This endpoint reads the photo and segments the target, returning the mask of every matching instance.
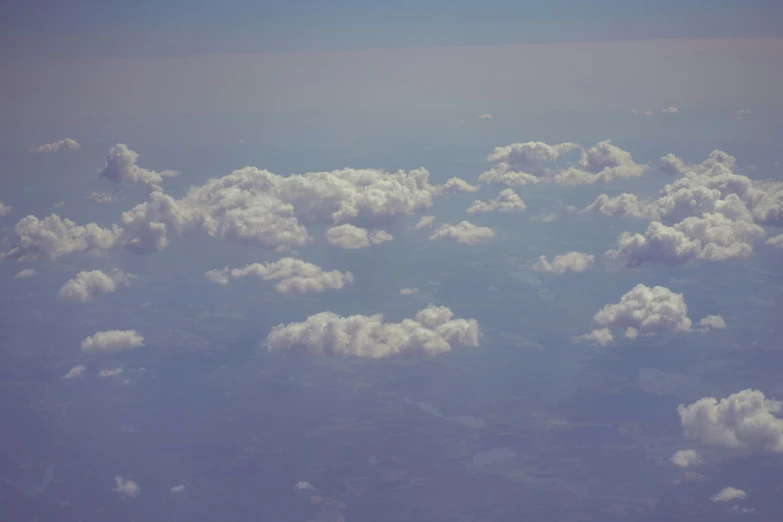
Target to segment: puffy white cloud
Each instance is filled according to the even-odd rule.
[[[496,237],[494,232],[490,227],[477,226],[467,221],[463,221],[455,225],[445,224],[436,229],[434,233],[429,236],[429,240],[454,240],[460,243],[474,245],[482,241]]]
[[[741,448],[762,451],[783,452],[783,420],[779,416],[783,403],[772,399],[767,399],[761,391],[747,389],[718,400],[712,397],[703,398],[690,405],[681,404],[677,409],[687,437],[698,439],[705,443],[733,448]]]
[[[29,268],[19,271],[13,278],[18,279],[29,278],[34,276],[38,273],[35,269]]]
[[[67,151],[76,151],[81,149],[81,145],[76,140],[69,138],[65,138],[65,139],[31,148],[30,147],[30,152],[35,153],[53,153]]]
[[[104,294],[113,292],[120,288],[129,286],[135,276],[116,268],[114,268],[107,273],[97,270],[79,272],[75,277],[64,284],[61,288],[58,295],[61,300],[83,302],[91,301]]]
[[[414,225],[409,229],[414,230],[418,230],[426,228],[431,228],[436,220],[436,216],[429,215],[428,216],[424,216]]]
[[[698,325],[702,331],[707,331],[713,329],[726,329],[726,324],[723,318],[719,315],[707,315],[698,322]]]
[[[479,186],[475,186],[460,178],[452,177],[446,181],[443,185],[437,186],[433,186],[432,191],[435,195],[446,194],[469,193],[477,192],[480,188]]]
[[[2,202],[0,202],[0,217],[2,217],[8,214],[12,211],[13,207]]]
[[[134,330],[109,330],[107,331],[100,331],[84,339],[81,344],[82,351],[95,353],[102,352],[111,353],[143,346],[145,339]]]
[[[594,255],[573,251],[562,255],[558,255],[553,259],[551,263],[547,261],[546,256],[540,256],[536,262],[531,267],[534,271],[538,271],[559,274],[563,274],[568,271],[579,272],[585,272],[592,268],[595,257]]]
[[[80,252],[88,252],[101,253],[113,247],[116,240],[115,231],[103,228],[94,223],[81,226],[67,219],[63,219],[56,214],[52,214],[41,220],[34,216],[30,215],[23,218],[15,225],[15,232],[18,237],[16,244],[8,251],[0,255],[0,260],[7,258],[14,258],[20,261],[31,261],[42,257],[55,258],[62,255]]]
[[[741,500],[747,498],[747,494],[745,491],[732,487],[726,487],[719,492],[715,495],[710,498],[714,502],[727,502],[735,500]]]
[[[399,293],[401,294],[399,295],[413,295],[419,293],[419,288],[401,288]]]
[[[130,497],[137,497],[140,493],[141,490],[137,483],[131,480],[127,480],[120,476],[116,476],[114,480],[115,480],[115,488],[112,490],[122,495]]]
[[[594,202],[581,212],[597,211],[608,216],[623,216],[635,218],[656,219],[660,218],[660,212],[654,203],[650,202],[640,201],[637,196],[633,194],[624,193],[616,197],[612,198],[605,194],[599,195]]]
[[[123,368],[115,368],[113,369],[108,369],[100,370],[98,374],[99,376],[100,377],[112,377],[121,375],[125,372]]]
[[[771,246],[777,249],[783,248],[783,234],[782,234],[775,236],[768,239],[765,243],[766,244]]]
[[[468,213],[479,213],[495,211],[506,212],[512,212],[523,211],[526,209],[526,205],[519,195],[513,189],[509,188],[501,191],[496,198],[488,201],[475,200],[467,210]]]
[[[654,114],[654,112],[650,110],[644,110],[632,109],[631,111],[633,115],[638,116],[640,115],[645,116],[649,116]]]
[[[671,114],[675,114],[679,112],[678,108],[673,106],[671,106],[661,110],[661,112]]]
[[[186,488],[185,484],[178,484],[170,488],[170,492],[173,493],[179,493],[184,492]]]
[[[269,351],[293,350],[319,356],[352,356],[372,358],[419,355],[437,355],[451,351],[454,344],[475,347],[479,345],[479,325],[475,319],[454,319],[450,308],[431,305],[418,312],[414,319],[406,319],[399,323],[384,323],[382,314],[342,317],[330,312],[318,313],[299,323],[281,324],[275,327],[264,343]]]
[[[314,488],[309,482],[303,481],[299,481],[298,483],[294,485],[294,489],[299,491],[300,490],[313,490]]]
[[[684,174],[691,172],[698,174],[704,174],[712,172],[714,174],[720,174],[720,172],[715,170],[716,165],[721,165],[730,171],[736,167],[736,158],[729,154],[716,148],[708,155],[707,159],[700,163],[696,164],[688,164],[675,155],[670,153],[660,158],[661,162],[661,170],[670,174]]]
[[[65,379],[69,379],[78,378],[82,377],[87,368],[83,365],[76,365],[69,370],[62,378]]]
[[[115,197],[112,193],[93,191],[95,192],[90,193],[87,198],[92,201],[102,204],[109,203],[115,201]]]
[[[169,170],[158,172],[145,169],[140,167],[136,164],[139,156],[136,152],[130,149],[124,144],[117,144],[109,150],[104,167],[99,172],[98,176],[106,179],[115,184],[119,184],[125,181],[144,184],[149,186],[156,190],[163,190],[158,186],[162,181],[164,176],[175,176],[179,174],[177,171]]]
[[[325,235],[329,243],[347,249],[356,249],[368,247],[372,244],[378,244],[393,240],[393,236],[382,230],[369,230],[349,224],[338,225],[327,230]]]
[[[493,118],[492,114],[486,113],[488,114],[482,114],[477,117],[478,120],[493,120]]]
[[[674,465],[684,468],[691,467],[703,464],[703,459],[695,450],[690,449],[686,450],[679,450],[672,456],[671,461]]]
[[[298,259],[287,257],[278,261],[264,264],[258,263],[249,264],[242,268],[211,270],[205,274],[205,278],[215,283],[223,285],[228,284],[230,278],[238,278],[250,276],[259,277],[266,281],[277,281],[276,291],[286,293],[319,293],[324,291],[341,289],[346,284],[352,283],[354,279],[352,272],[324,271],[318,266]]]
[[[649,166],[636,164],[629,153],[612,144],[610,140],[604,140],[586,150],[578,144],[568,142],[552,145],[541,142],[517,143],[503,147],[496,147],[487,159],[496,165],[479,177],[480,182],[505,184],[512,187],[538,183],[556,183],[566,185],[590,184],[637,177],[643,175]],[[579,162],[566,168],[544,168],[544,162],[556,160],[563,155],[576,150],[580,151]]]
[[[600,329],[596,329],[589,333],[574,337],[574,342],[590,342],[594,344],[605,346],[613,342],[614,338],[612,332],[609,328],[604,328]]]
[[[596,314],[593,320],[600,325],[608,327],[626,328],[626,337],[635,338],[638,333],[685,332],[691,331],[692,322],[687,316],[687,307],[683,294],[671,292],[668,288],[657,286],[652,288],[643,284],[639,284],[622,296],[619,303],[607,305]]]

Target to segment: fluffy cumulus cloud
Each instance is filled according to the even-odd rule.
[[[493,118],[492,114],[486,113],[487,114],[482,114],[477,117],[478,120],[493,120]]]
[[[431,215],[421,217],[416,224],[411,227],[411,230],[420,230],[426,228],[431,228],[434,224],[436,217]]]
[[[679,112],[678,108],[673,106],[669,106],[669,107],[662,109],[661,112],[669,114],[676,114]]]
[[[112,377],[119,376],[125,373],[123,368],[115,368],[113,369],[108,369],[100,370],[98,374],[99,376],[104,378],[108,377]]]
[[[63,379],[71,379],[78,378],[82,377],[87,368],[83,365],[76,365],[69,370],[64,376],[63,374]]]
[[[747,498],[747,494],[745,491],[732,487],[726,487],[719,492],[715,495],[710,498],[714,502],[728,502],[736,500],[741,500]]]
[[[112,490],[124,496],[133,497],[137,497],[140,493],[141,490],[137,483],[131,480],[127,480],[120,476],[116,476],[114,480],[115,480],[115,488]]]
[[[111,293],[120,288],[129,286],[136,276],[115,268],[106,273],[99,270],[85,271],[79,272],[75,277],[64,284],[61,288],[58,295],[61,300],[69,301],[84,302],[91,301],[104,294]]]
[[[109,330],[107,331],[100,331],[91,336],[86,337],[81,344],[82,351],[90,353],[112,353],[143,346],[145,339],[134,330]]]
[[[8,214],[12,211],[13,207],[4,203],[0,201],[0,217],[2,217]]]
[[[298,491],[305,490],[313,490],[314,488],[309,482],[303,481],[299,481],[294,485],[294,489]]]
[[[65,138],[65,139],[31,148],[30,151],[33,153],[54,153],[68,151],[79,151],[82,147],[76,140],[69,138]]]
[[[717,315],[707,315],[698,322],[698,326],[701,331],[706,331],[714,329],[725,329],[726,325],[725,321],[721,316]]]
[[[436,229],[433,234],[429,236],[429,240],[451,240],[470,245],[474,245],[480,242],[494,238],[495,234],[492,228],[475,225],[467,221],[463,221],[455,225],[445,224]]]
[[[348,249],[356,249],[368,247],[372,244],[378,244],[393,240],[393,236],[382,230],[369,230],[349,224],[343,224],[328,229],[325,235],[328,242],[333,245]]]
[[[531,266],[532,270],[557,274],[563,274],[568,271],[577,272],[585,272],[592,268],[595,256],[593,255],[573,251],[562,255],[558,255],[553,259],[551,263],[546,259],[546,256],[540,256],[536,262]]]
[[[479,213],[495,211],[506,212],[518,212],[526,210],[526,205],[519,195],[513,189],[509,188],[501,191],[496,198],[488,201],[475,200],[467,210],[468,213]]]
[[[589,342],[598,345],[605,346],[613,342],[614,338],[613,334],[610,328],[606,327],[601,329],[596,329],[589,333],[574,337],[574,341],[579,342]]]
[[[760,451],[783,452],[783,418],[779,417],[783,403],[772,399],[767,399],[761,391],[747,389],[718,400],[712,397],[703,398],[689,405],[681,404],[678,409],[682,424],[687,436],[709,444]]]
[[[672,456],[671,461],[673,464],[679,467],[686,468],[700,465],[704,462],[702,458],[695,450],[689,449],[687,450],[679,450]]]
[[[768,239],[765,243],[766,244],[771,246],[777,249],[783,248],[783,234],[782,234],[775,236]]]
[[[736,166],[736,158],[716,149],[701,164],[688,164],[672,154],[662,157],[662,170],[679,176],[677,180],[666,185],[655,200],[642,201],[632,194],[624,194],[611,198],[603,193],[584,211],[597,211],[603,214],[646,219],[652,221],[644,233],[623,233],[618,237],[616,247],[606,252],[607,256],[621,261],[631,267],[651,263],[665,263],[673,266],[697,260],[720,261],[747,257],[752,254],[755,242],[765,236],[764,225],[779,226],[783,221],[783,183],[775,181],[756,181],[732,171]]]
[[[471,193],[476,192],[481,188],[479,186],[475,186],[460,178],[452,177],[446,181],[443,185],[433,187],[433,193],[438,195],[443,194]]]
[[[186,488],[185,484],[178,484],[176,485],[171,487],[170,490],[171,493],[179,493],[184,492]]]
[[[329,172],[315,172],[285,177],[247,166],[223,177],[210,180],[200,186],[191,187],[184,197],[177,199],[161,191],[152,191],[147,201],[122,214],[120,222],[106,229],[94,223],[82,226],[54,214],[44,219],[28,216],[17,223],[15,231],[18,237],[15,244],[2,257],[27,260],[43,257],[54,257],[77,252],[103,252],[110,249],[123,247],[138,253],[148,253],[165,248],[173,237],[199,233],[221,237],[243,244],[284,251],[303,246],[311,240],[306,226],[320,224],[338,225],[347,223],[366,228],[386,223],[402,216],[411,216],[433,205],[433,197],[445,189],[429,184],[429,172],[424,169],[391,173],[375,169],[346,169]],[[121,163],[126,167],[109,167],[109,172],[125,172],[128,163]]]
[[[406,319],[398,323],[385,323],[382,314],[342,317],[330,312],[322,312],[309,317],[303,322],[277,325],[266,338],[265,345],[269,351],[283,351],[288,350],[306,353],[317,356],[351,356],[371,358],[381,358],[397,356],[436,355],[452,351],[453,345],[477,347],[479,343],[479,325],[475,319],[455,319],[450,308],[431,305],[418,312],[414,319]]]
[[[130,149],[124,144],[117,144],[109,150],[104,167],[99,172],[99,177],[103,178],[114,184],[119,184],[125,181],[135,183],[141,183],[149,186],[155,190],[161,190],[160,185],[164,177],[178,175],[177,171],[169,170],[158,172],[145,169],[140,167],[136,164],[139,156],[136,152]]]
[[[31,268],[27,268],[20,271],[13,277],[16,279],[23,279],[33,277],[38,273],[36,270]]]
[[[503,184],[513,187],[539,183],[556,183],[566,185],[576,185],[608,182],[613,180],[640,177],[650,168],[645,165],[640,165],[634,162],[630,153],[612,144],[610,140],[604,140],[587,149],[577,144],[568,142],[552,145],[541,142],[516,143],[502,147],[496,147],[487,160],[495,165],[479,177],[480,182]],[[545,162],[552,162],[565,155],[575,151],[579,152],[578,161],[569,167],[545,168]]]
[[[211,270],[204,275],[206,279],[217,284],[226,285],[232,277],[233,279],[251,276],[260,278],[266,281],[276,281],[276,291],[284,293],[319,293],[324,291],[341,289],[344,285],[352,283],[354,279],[351,272],[329,271],[323,271],[321,267],[298,259],[287,257],[278,261],[264,264],[258,263],[249,264],[242,268]]]

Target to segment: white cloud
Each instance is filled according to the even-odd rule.
[[[741,119],[745,116],[748,116],[752,114],[752,110],[741,109],[736,111],[735,110],[735,114],[737,119]]]
[[[75,277],[64,284],[61,288],[58,295],[61,300],[83,302],[91,301],[104,294],[111,293],[120,288],[129,286],[136,276],[122,271],[122,270],[115,268],[106,273],[96,270],[79,272]]]
[[[88,195],[88,199],[97,203],[104,204],[112,202],[116,199],[114,195],[110,193],[94,191]]]
[[[747,498],[747,494],[745,491],[732,487],[726,487],[719,492],[715,495],[710,498],[714,502],[727,502],[735,500],[741,500]]]
[[[722,446],[762,451],[783,452],[783,420],[775,415],[780,414],[783,403],[772,399],[767,399],[761,391],[747,389],[719,400],[712,397],[703,398],[690,405],[681,404],[677,409],[687,437],[698,439],[705,443]]]
[[[38,273],[35,269],[29,268],[22,270],[15,275],[14,278],[17,279],[29,278],[34,276]]]
[[[657,286],[652,288],[643,284],[639,284],[622,296],[619,303],[607,305],[594,316],[594,321],[600,325],[608,327],[631,328],[644,333],[654,333],[680,331],[686,332],[691,330],[691,321],[687,316],[687,307],[682,293],[672,293],[668,288]]]
[[[644,110],[632,109],[631,111],[633,115],[637,116],[640,115],[645,116],[649,116],[654,114],[654,112],[650,110]]]
[[[399,295],[413,295],[419,293],[419,288],[401,288],[399,293],[401,294]]]
[[[300,490],[313,490],[314,488],[309,482],[303,481],[299,481],[298,483],[294,485],[294,489],[299,491]]]
[[[470,245],[474,245],[482,241],[496,237],[494,232],[490,227],[477,226],[467,221],[463,221],[455,225],[445,224],[440,226],[433,234],[429,236],[429,240],[454,240],[458,242]]]
[[[722,174],[725,170],[715,168],[721,164],[726,170],[730,171],[736,167],[736,157],[718,149],[714,149],[703,162],[696,164],[687,164],[674,154],[668,154],[660,158],[661,162],[661,170],[670,174],[684,174],[691,172],[698,174],[706,174],[710,173],[716,175]]]
[[[650,167],[636,164],[629,153],[612,144],[610,140],[604,140],[586,150],[578,144],[568,142],[552,145],[541,142],[533,142],[517,143],[502,147],[496,147],[488,157],[488,161],[495,164],[492,168],[481,175],[479,181],[483,182],[505,184],[512,188],[537,183],[556,183],[566,185],[590,184],[642,176]],[[579,161],[566,168],[545,168],[543,163],[556,160],[571,151],[580,151]]]
[[[65,139],[31,148],[30,147],[30,152],[35,153],[53,153],[67,151],[76,151],[81,149],[81,145],[76,140],[69,138],[65,138]]]
[[[125,181],[144,184],[153,188],[153,190],[162,190],[159,186],[165,176],[175,176],[179,174],[177,171],[169,170],[158,172],[149,170],[139,167],[136,163],[139,156],[136,152],[130,149],[124,144],[117,144],[109,150],[104,167],[99,172],[98,176],[106,179],[115,184],[119,184]]]
[[[185,484],[178,484],[170,488],[170,492],[173,493],[179,493],[183,492],[186,488]]]
[[[679,112],[678,108],[674,107],[675,106],[671,106],[661,110],[661,112],[671,114],[675,114]]]
[[[698,322],[698,325],[702,331],[707,331],[713,329],[726,329],[726,324],[723,318],[719,315],[707,315]]]
[[[686,450],[679,450],[672,456],[671,461],[674,465],[684,468],[696,466],[703,464],[703,459],[695,450],[690,449]]]
[[[59,201],[52,204],[52,207],[56,209],[56,208],[60,208],[64,206],[65,205],[64,201]]]
[[[782,234],[775,236],[768,239],[765,243],[766,244],[771,246],[777,249],[783,248],[783,234]]]
[[[410,228],[412,230],[418,230],[426,228],[431,228],[436,220],[436,216],[429,215],[427,216],[423,216],[415,225]]]
[[[119,493],[122,495],[130,497],[137,497],[140,493],[140,488],[137,483],[131,480],[127,480],[120,476],[116,476],[114,480],[115,480],[115,488],[112,490]]]
[[[112,377],[121,375],[125,372],[123,368],[113,368],[115,369],[110,369],[100,370],[98,374],[100,378],[101,377]]]
[[[87,368],[83,365],[76,365],[67,372],[62,378],[65,379],[69,379],[78,378],[82,377]]]
[[[205,274],[205,278],[215,283],[223,285],[228,284],[230,278],[240,278],[250,276],[259,277],[266,281],[277,281],[276,290],[283,293],[319,293],[328,290],[339,290],[346,284],[353,283],[354,278],[352,272],[328,271],[323,271],[321,267],[298,259],[287,257],[278,261],[264,264],[258,263],[249,264],[242,268],[211,270]]]
[[[454,319],[450,308],[431,305],[418,312],[414,319],[406,319],[399,323],[384,323],[382,314],[342,317],[330,312],[322,312],[309,317],[304,322],[277,325],[268,336],[264,343],[269,351],[294,350],[317,356],[350,356],[374,358],[419,355],[437,355],[451,351],[454,344],[475,347],[479,345],[479,325],[475,319]]]
[[[468,213],[479,213],[495,211],[506,212],[516,212],[526,210],[526,204],[513,189],[509,188],[501,191],[496,198],[485,202],[476,199],[467,210]]]
[[[0,217],[2,217],[8,214],[12,211],[13,207],[2,202],[0,202]]]
[[[590,342],[594,344],[605,346],[613,342],[614,338],[612,332],[609,328],[604,328],[600,329],[596,329],[589,333],[574,337],[574,342]]]
[[[432,187],[433,194],[439,195],[444,194],[471,193],[477,192],[480,188],[479,186],[475,186],[460,178],[452,177],[446,181],[443,185]]]
[[[486,113],[488,114],[482,114],[477,117],[478,120],[493,120],[493,118],[492,114]]]
[[[559,218],[558,214],[554,213],[543,213],[545,214],[540,214],[531,218],[531,221],[535,221],[545,223],[550,223],[558,220]]]
[[[540,256],[536,262],[531,266],[532,270],[557,274],[563,274],[568,271],[579,272],[579,273],[587,271],[592,268],[595,257],[594,255],[574,251],[561,255],[557,255],[551,263],[547,261],[546,256]]]
[[[378,244],[393,240],[393,236],[385,231],[379,230],[368,230],[364,228],[360,228],[350,224],[345,224],[329,228],[325,233],[328,243],[348,249],[355,249],[368,247],[372,244]]]
[[[134,330],[109,330],[107,331],[100,331],[84,339],[81,344],[82,351],[87,352],[102,352],[111,353],[143,346],[145,339]]]

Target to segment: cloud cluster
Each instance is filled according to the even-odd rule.
[[[130,149],[124,144],[117,144],[109,150],[104,167],[99,171],[98,175],[114,184],[120,184],[125,181],[136,183],[141,183],[149,186],[154,190],[162,190],[160,184],[165,176],[175,176],[179,174],[177,171],[169,170],[158,172],[145,169],[140,167],[136,164],[139,156],[136,152]]]
[[[303,322],[277,325],[266,338],[265,345],[269,351],[291,350],[317,356],[351,356],[371,358],[382,358],[396,356],[435,355],[450,352],[454,344],[477,347],[479,343],[479,325],[475,319],[454,319],[450,308],[431,305],[418,312],[414,319],[405,319],[399,323],[385,323],[382,314],[342,317],[330,312],[322,312],[309,317]]]
[[[536,262],[531,267],[532,270],[556,274],[563,274],[568,271],[581,273],[589,270],[592,268],[595,257],[594,255],[573,251],[562,255],[558,255],[553,259],[551,263],[546,259],[546,256],[540,256]]]
[[[673,464],[679,467],[686,468],[700,465],[704,462],[702,458],[695,450],[689,449],[687,450],[679,450],[672,456],[671,461]]]
[[[112,490],[122,495],[130,497],[137,497],[140,493],[140,488],[137,483],[131,480],[127,480],[120,476],[116,476],[114,480],[115,480],[115,488]]]
[[[328,242],[333,245],[348,249],[356,249],[368,247],[372,244],[378,244],[393,240],[393,236],[382,230],[369,230],[345,223],[328,229],[325,235]]]
[[[88,353],[112,353],[143,346],[145,339],[134,330],[109,330],[107,331],[100,331],[84,339],[81,344],[82,351]]]
[[[456,225],[447,224],[441,225],[433,234],[429,236],[429,240],[453,240],[463,244],[474,245],[482,241],[488,240],[495,237],[494,231],[488,227],[478,226],[466,221],[462,221]]]
[[[134,275],[125,272],[119,269],[115,268],[106,273],[96,270],[79,272],[75,277],[64,284],[61,288],[58,295],[61,300],[69,301],[84,302],[91,301],[104,294],[111,293],[120,288],[129,286],[135,277]]]
[[[495,164],[492,168],[481,175],[479,181],[488,183],[505,184],[512,188],[537,183],[556,183],[564,185],[590,184],[607,182],[617,179],[625,179],[639,177],[650,168],[646,165],[640,165],[634,162],[630,153],[612,144],[610,140],[604,140],[587,149],[577,144],[569,142],[551,145],[541,142],[516,143],[502,147],[496,147],[488,157],[488,161]],[[576,163],[567,167],[549,168],[544,166],[544,162],[551,162],[573,151],[579,151],[579,158]]]
[[[321,267],[295,258],[286,257],[278,261],[264,264],[258,263],[249,264],[242,268],[211,270],[204,275],[206,279],[217,284],[225,285],[229,283],[230,278],[240,278],[250,276],[258,277],[266,281],[277,281],[276,290],[282,293],[317,293],[340,289],[346,284],[353,283],[353,276],[352,272],[328,271],[323,271]]]
[[[783,418],[779,417],[783,404],[779,401],[767,398],[760,390],[747,389],[718,400],[712,397],[703,398],[690,405],[681,404],[677,409],[686,435],[708,444],[760,451],[783,452]]]
[[[494,211],[507,212],[517,212],[526,210],[526,205],[519,195],[513,189],[509,188],[501,191],[496,198],[488,201],[475,200],[467,210],[467,213],[481,213]]]
[[[65,138],[65,139],[31,148],[30,147],[30,152],[35,153],[54,153],[66,151],[76,151],[81,149],[81,145],[76,140],[69,138]]]
[[[727,502],[735,500],[741,500],[747,498],[747,494],[745,491],[732,487],[726,487],[719,492],[715,495],[711,497],[712,502]]]

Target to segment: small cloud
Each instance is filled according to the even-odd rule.
[[[170,492],[173,493],[179,493],[183,492],[186,488],[187,487],[183,484],[179,484],[170,488]]]
[[[751,508],[741,507],[737,505],[735,505],[731,507],[732,511],[736,511],[744,514],[756,512],[754,508]]]
[[[559,218],[558,214],[552,213],[546,213],[544,214],[540,214],[531,218],[530,220],[539,222],[548,223],[553,222],[558,220]]]
[[[393,240],[393,236],[382,230],[370,230],[349,224],[344,224],[327,229],[325,236],[330,244],[347,249],[356,249],[368,247],[372,244],[378,244]]]
[[[78,378],[82,377],[87,368],[83,365],[76,365],[67,372],[62,378],[65,379],[69,379]]]
[[[675,114],[679,112],[679,111],[676,107],[672,106],[660,110],[662,111],[660,112],[671,114]]]
[[[480,242],[494,238],[495,234],[492,228],[475,225],[467,221],[462,221],[456,225],[447,224],[441,225],[433,234],[429,236],[429,240],[452,240],[463,244],[474,245]]]
[[[747,498],[747,494],[745,491],[732,487],[726,487],[718,493],[710,498],[714,502],[728,502],[734,500],[741,500]]]
[[[399,295],[413,295],[419,293],[419,288],[401,288],[399,293],[401,294]]]
[[[777,167],[781,167],[783,166],[783,162],[781,161],[775,161],[774,163],[773,161],[773,166]]]
[[[609,328],[604,328],[600,329],[596,329],[589,333],[572,338],[575,342],[579,342],[583,341],[590,342],[597,345],[605,346],[609,344],[613,341],[613,334]]]
[[[424,216],[414,225],[409,229],[414,230],[418,230],[426,228],[431,228],[435,221],[436,217],[431,215],[427,216]]]
[[[88,199],[97,203],[104,204],[112,202],[116,199],[114,195],[110,193],[104,192],[99,192],[95,191],[88,195]]]
[[[482,114],[477,117],[478,120],[493,120],[493,118],[492,114],[486,113],[487,114]]]
[[[100,331],[84,339],[81,344],[81,348],[83,352],[100,352],[111,353],[143,346],[145,339],[134,330],[110,330],[108,331]]]
[[[750,164],[745,167],[749,170],[757,170],[758,167],[754,164]]]
[[[31,268],[27,268],[22,270],[15,275],[14,278],[17,279],[29,278],[35,276],[38,272],[35,270]]]
[[[125,372],[123,368],[116,368],[114,369],[100,370],[98,375],[100,376],[98,377],[112,377],[121,375]]]
[[[569,271],[580,273],[590,270],[593,265],[595,257],[594,255],[573,251],[565,254],[556,256],[551,263],[547,261],[546,256],[540,256],[536,262],[531,266],[531,270],[556,274],[563,274]]]
[[[713,329],[726,329],[726,324],[723,318],[719,315],[707,315],[698,322],[699,329],[702,331],[707,331]]]
[[[466,211],[468,213],[482,213],[495,211],[504,212],[520,212],[526,210],[526,205],[519,195],[510,187],[501,191],[496,198],[488,201],[475,200],[472,204]]]
[[[672,456],[671,461],[674,465],[684,468],[696,466],[704,463],[702,458],[695,450],[690,449],[686,450],[679,450]]]
[[[52,207],[56,209],[64,206],[64,201],[59,201],[52,204]]]
[[[102,295],[115,292],[117,289],[129,286],[136,276],[125,272],[119,269],[115,268],[106,273],[96,270],[79,272],[75,277],[64,284],[59,291],[58,296],[60,300],[79,302],[86,302],[94,300]]]
[[[31,153],[54,153],[66,151],[76,151],[81,149],[81,145],[77,141],[70,138],[65,138],[65,139],[31,148],[29,149]]]
[[[243,145],[247,144],[247,141],[243,139],[240,139],[238,142],[239,145]]]
[[[116,476],[114,480],[116,485],[113,491],[125,496],[132,497],[137,497],[140,493],[140,488],[137,483],[131,480],[126,480],[120,476]]]
[[[649,110],[642,110],[632,109],[631,111],[633,115],[638,116],[640,115],[645,116],[649,116],[654,114],[653,111]]]
[[[298,491],[305,490],[313,490],[314,488],[309,482],[303,481],[299,481],[298,483],[294,485],[294,489]]]
[[[746,116],[752,115],[752,111],[743,109],[741,109],[736,111],[735,110],[735,114],[737,119],[741,119]]]
[[[4,216],[8,214],[12,211],[13,207],[2,202],[0,202],[0,217]]]
[[[764,244],[769,245],[777,249],[783,248],[783,234],[779,234],[779,235],[769,238]]]

